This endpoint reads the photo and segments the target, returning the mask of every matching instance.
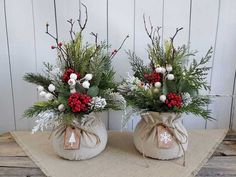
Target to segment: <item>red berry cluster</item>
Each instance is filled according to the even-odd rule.
[[[118,51],[115,49],[112,51],[112,55],[115,55]]]
[[[176,107],[180,108],[182,105],[182,100],[181,96],[178,95],[174,93],[169,93],[168,95],[167,93],[167,98],[165,102],[166,105],[170,108],[175,106]]]
[[[150,73],[152,74],[144,74],[145,79],[151,84],[155,84],[156,82],[160,82],[161,78],[160,74],[155,72]]]
[[[61,48],[63,44],[62,42],[59,42],[58,45],[59,48]],[[53,49],[57,48],[57,47],[53,45],[52,44],[51,49]]]
[[[88,104],[91,102],[91,97],[85,94],[78,93],[74,93],[72,94],[71,94],[68,100],[68,104],[70,108],[71,106],[72,112],[76,113],[79,112],[87,112],[89,108]]]
[[[62,77],[62,80],[67,83],[70,78],[70,75],[73,73],[77,74],[78,79],[80,76],[80,74],[74,70],[70,68],[68,68],[64,73]]]

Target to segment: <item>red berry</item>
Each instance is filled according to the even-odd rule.
[[[177,107],[180,108],[182,104],[182,100],[181,96],[174,93],[170,93],[168,94],[167,95],[167,101],[166,99],[165,103],[169,108],[173,107]]]
[[[73,73],[77,74],[77,78],[80,78],[80,73],[76,72],[74,69],[70,68],[68,68],[68,70],[67,68],[63,74],[62,79],[66,84],[70,78],[70,75]]]
[[[52,44],[51,49],[55,49],[55,45],[54,47]]]
[[[87,96],[89,95],[78,93],[73,93],[75,94],[71,94],[68,100],[68,104],[70,108],[71,106],[72,112],[76,113],[77,112],[85,112],[89,110],[89,102],[91,101],[91,97]]]
[[[60,47],[64,44],[61,42],[59,42],[58,45]]]
[[[114,55],[118,52],[117,51],[115,48],[112,52],[112,55]]]
[[[153,72],[150,74],[145,73],[144,76],[147,81],[151,84],[155,84],[156,82],[160,82],[161,78],[159,73]]]

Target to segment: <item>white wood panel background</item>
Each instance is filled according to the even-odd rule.
[[[101,0],[98,2],[90,0],[70,0],[66,1],[60,0],[0,0],[0,86],[1,90],[0,95],[0,132],[15,130],[30,129],[33,125],[33,120],[28,120],[22,119],[22,115],[25,108],[29,106],[38,99],[35,87],[23,81],[22,78],[25,72],[42,72],[42,62],[45,61],[55,63],[56,53],[49,48],[55,42],[48,37],[45,33],[45,25],[47,21],[50,25],[50,31],[55,34],[58,31],[59,40],[64,41],[69,39],[69,27],[66,21],[71,18],[77,19],[82,2],[87,5],[89,13],[89,19],[87,29],[83,39],[90,42],[93,38],[88,34],[91,32],[98,32],[100,40],[105,40],[112,46],[110,50],[117,48],[125,36],[129,33],[130,37],[124,47],[124,49],[133,51],[147,62],[146,44],[149,42],[144,30],[142,15],[145,14],[147,18],[150,16],[154,25],[162,27],[163,41],[174,33],[176,27],[184,27],[184,29],[177,38],[176,43],[178,45],[185,43],[190,45],[190,49],[199,51],[198,57],[203,56],[211,45],[214,49],[214,54],[210,65],[214,67],[212,71],[208,76],[208,80],[212,87],[211,94],[232,94],[233,88],[234,75],[236,67],[236,52],[235,48],[236,44],[236,0],[151,0],[147,1],[137,0]],[[184,123],[187,128],[228,128],[230,123],[230,116],[232,97],[221,97],[216,99],[209,107],[213,112],[213,116],[217,121],[206,122],[200,118],[194,117],[192,115],[184,116]],[[116,77],[119,81],[127,72],[131,72],[127,56],[124,50],[113,60],[113,65],[117,73]],[[103,113],[104,121],[109,129],[121,130],[122,111],[110,111]],[[132,130],[136,125],[139,117],[129,122],[128,126],[128,130]],[[236,130],[236,109],[233,109],[234,120],[232,124]]]

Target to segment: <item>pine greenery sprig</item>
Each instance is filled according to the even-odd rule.
[[[48,110],[53,110],[57,112],[56,107],[57,109],[58,103],[51,101],[41,101],[39,102],[33,103],[35,104],[31,107],[25,110],[23,116],[26,117],[31,118],[38,115],[39,114]]]
[[[198,97],[194,97],[192,100],[191,104],[190,104],[187,106],[185,106],[178,110],[176,111],[182,112],[191,113],[197,116],[200,116],[204,118],[205,119],[212,120],[215,118],[212,118],[211,113],[211,111],[207,109],[207,107],[211,102],[210,98],[207,96],[200,96]]]
[[[85,19],[82,20],[81,15],[81,11],[79,11],[79,19],[75,21],[71,19],[67,21],[70,25],[70,34],[71,40],[67,42],[60,42],[56,35],[50,33],[48,22],[46,25],[46,34],[55,40],[55,44],[50,47],[57,50],[57,65],[52,65],[48,63],[44,63],[44,67],[43,74],[26,73],[24,77],[24,81],[38,85],[39,96],[40,95],[49,101],[38,102],[24,112],[24,117],[33,117],[39,115],[39,114],[49,110],[55,113],[58,113],[60,121],[67,120],[70,122],[75,118],[79,119],[85,115],[93,111],[98,111],[99,108],[93,108],[88,104],[86,102],[86,109],[81,109],[85,104],[82,100],[92,100],[94,96],[99,98],[104,96],[103,94],[108,88],[111,89],[116,90],[117,85],[114,80],[115,73],[112,67],[111,62],[114,57],[122,47],[124,43],[129,36],[126,36],[119,47],[112,52],[108,52],[109,47],[107,45],[104,41],[98,41],[98,34],[92,32],[91,34],[94,38],[94,42],[90,43],[84,42],[82,34],[86,26],[88,18],[87,8],[83,3],[82,5],[85,9]],[[112,102],[110,99],[105,107],[101,106],[101,110],[112,108],[119,109],[117,102]],[[76,33],[73,28],[76,21],[78,23],[80,30]],[[78,100],[71,101],[72,94],[79,96]],[[70,102],[73,102],[77,110],[73,110]],[[118,94],[116,98],[120,98]]]
[[[212,47],[208,50],[205,56],[199,61],[193,59],[190,65],[186,67],[186,62],[189,57],[195,57],[195,52],[191,52],[187,46],[183,45],[176,48],[174,45],[174,41],[177,35],[183,28],[176,28],[176,33],[162,44],[159,32],[160,27],[154,28],[149,18],[150,28],[148,29],[145,18],[144,16],[144,24],[146,32],[150,40],[150,43],[147,47],[148,57],[150,61],[150,65],[145,65],[142,59],[135,55],[135,53],[129,51],[127,52],[134,75],[135,78],[130,77],[121,84],[120,91],[126,99],[128,104],[136,108],[159,112],[168,112],[191,113],[204,118],[205,119],[212,119],[210,113],[212,112],[207,107],[210,102],[210,97],[199,95],[199,90],[203,89],[207,90],[211,89],[207,81],[207,76],[208,72],[211,68],[207,65],[213,53]],[[169,93],[170,94],[178,96],[182,99],[182,96],[188,95],[188,100],[192,100],[185,105],[183,100],[180,101],[179,105],[170,105],[175,103],[170,103],[171,98],[167,98]],[[168,79],[168,75],[172,75],[172,79]],[[164,100],[159,98],[164,95]],[[167,67],[171,67],[168,72]],[[135,79],[140,80],[136,83]],[[151,81],[149,81],[149,77],[151,77]]]
[[[34,84],[43,86],[46,90],[48,86],[52,82],[51,79],[48,78],[41,74],[37,73],[26,73],[23,77],[24,80],[30,83],[33,83]]]
[[[149,73],[150,71],[150,69],[144,65],[143,60],[137,56],[132,52],[129,50],[127,53],[129,57],[130,64],[132,68],[132,69],[134,72],[134,76],[139,78],[143,80],[145,80],[143,72],[144,73]]]
[[[200,89],[204,88],[206,90],[210,90],[210,86],[208,84],[206,80],[206,76],[208,75],[208,71],[212,68],[205,65],[206,64],[207,64],[211,58],[213,52],[213,48],[211,47],[207,52],[205,56],[198,62],[194,59],[189,68],[190,69],[185,69],[185,75],[186,73],[185,80],[188,81],[189,81],[188,84],[193,86],[197,89]]]

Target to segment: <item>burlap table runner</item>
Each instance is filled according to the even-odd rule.
[[[182,167],[182,159],[178,159],[169,161],[162,161],[151,159],[144,159],[135,149],[132,138],[132,133],[124,132],[109,132],[109,139],[107,147],[100,155],[92,159],[83,161],[71,161],[65,160],[59,157],[54,153],[48,138],[49,132],[38,133],[33,135],[29,132],[12,132],[12,135],[27,154],[41,169],[47,176],[56,177],[185,177],[194,176],[209,158],[225,136],[227,131],[218,129],[219,130],[197,130],[189,132],[189,147],[186,156],[186,167]]]

